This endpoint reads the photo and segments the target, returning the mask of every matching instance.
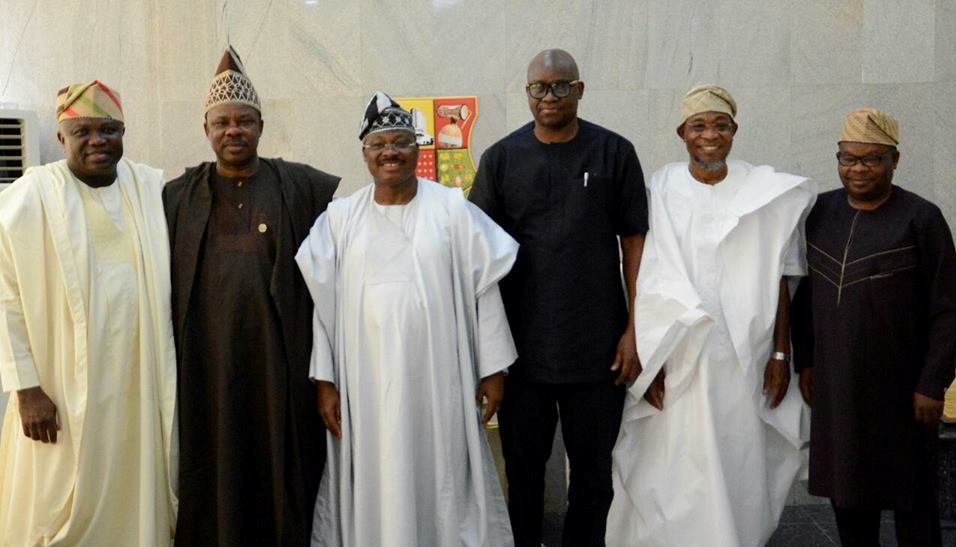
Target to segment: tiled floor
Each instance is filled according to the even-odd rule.
[[[827,503],[817,505],[799,505],[786,507],[777,530],[766,547],[839,547],[840,545],[832,511]],[[563,515],[552,513],[546,513],[544,521],[544,545],[550,547],[561,545],[560,534]],[[884,511],[881,529],[881,546],[886,547],[896,547],[893,524],[892,514]],[[943,530],[943,547],[956,547],[956,527]]]
[[[766,547],[803,547],[836,546],[840,545],[832,510],[827,503],[817,505],[786,506],[779,527]],[[880,542],[882,547],[897,547],[892,514],[888,511],[883,511],[880,535]],[[943,547],[956,547],[956,529],[947,526],[943,531]]]

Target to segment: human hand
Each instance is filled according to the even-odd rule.
[[[644,395],[644,399],[655,408],[662,411],[665,392],[665,375],[666,377],[663,367],[658,373],[648,388]]]
[[[499,372],[482,379],[478,388],[476,397],[477,403],[480,407],[485,398],[487,401],[482,419],[482,424],[487,424],[500,407],[504,394],[504,374]]]
[[[57,443],[57,432],[60,428],[60,424],[56,406],[43,390],[38,386],[17,391],[18,399],[18,407],[24,434],[29,438],[45,443]]]
[[[611,370],[616,371],[621,370],[615,381],[615,385],[619,385],[624,384],[629,385],[633,383],[640,373],[642,368],[637,352],[634,328],[629,326],[619,340],[615,357]]]
[[[317,399],[318,411],[325,426],[334,437],[338,439],[342,439],[341,426],[341,421],[340,398],[339,394],[333,383],[325,381],[317,381]]]
[[[767,363],[764,374],[763,395],[770,395],[770,408],[775,409],[780,403],[786,394],[790,383],[790,375],[789,364],[785,361],[771,358]]]
[[[927,427],[934,427],[939,424],[942,414],[945,401],[933,399],[920,393],[914,392],[913,399],[915,418],[919,423]]]
[[[799,374],[799,388],[804,400],[808,406],[812,406],[813,380],[813,368],[803,368]]]

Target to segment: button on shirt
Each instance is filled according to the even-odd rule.
[[[501,283],[502,295],[520,358],[511,373],[529,381],[549,383],[596,382],[614,377],[610,370],[617,344],[627,324],[627,306],[622,278],[618,237],[644,234],[647,230],[647,206],[643,174],[633,145],[622,136],[580,119],[578,135],[566,143],[545,144],[536,139],[531,122],[490,147],[482,158],[470,198],[520,243],[518,258],[510,274]]]

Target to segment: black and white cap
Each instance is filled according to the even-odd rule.
[[[373,96],[366,107],[363,119],[360,126],[359,140],[363,141],[367,136],[373,133],[390,130],[400,130],[409,131],[414,137],[415,131],[411,114],[405,110],[389,96],[383,92],[377,91]]]

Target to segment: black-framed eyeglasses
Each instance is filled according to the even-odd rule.
[[[374,153],[378,153],[388,149],[394,149],[400,152],[408,151],[416,147],[417,143],[414,141],[402,141],[404,142],[388,143],[379,143],[363,144],[363,149],[367,150]]]
[[[836,157],[840,166],[849,167],[855,166],[858,162],[867,167],[877,167],[893,152],[891,151],[878,156],[870,156],[860,157],[840,152],[836,152]]]
[[[561,81],[549,83],[541,82],[533,82],[526,85],[526,90],[530,97],[537,99],[542,99],[547,96],[549,90],[556,99],[564,98],[570,95],[572,87],[581,82],[577,80],[572,81]]]

